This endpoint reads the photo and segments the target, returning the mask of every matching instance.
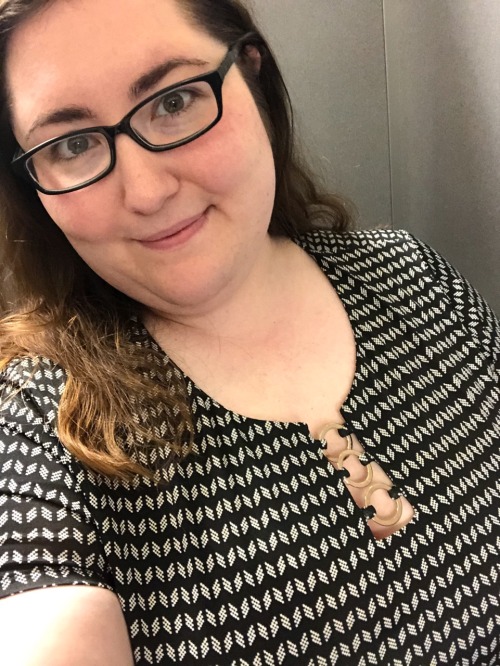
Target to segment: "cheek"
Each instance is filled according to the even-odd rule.
[[[92,192],[86,189],[64,195],[50,196],[39,194],[40,201],[54,222],[67,237],[71,241],[104,240],[108,234],[109,230],[104,213],[108,209],[99,193],[99,188],[93,188]]]
[[[221,121],[206,135],[186,148],[192,148],[192,154],[188,160],[193,168],[193,180],[214,194],[226,195],[244,193],[248,196],[262,194],[262,190],[268,190],[273,194],[275,181],[274,162],[271,145],[259,113],[251,97],[239,106],[243,110],[234,110],[228,103]]]

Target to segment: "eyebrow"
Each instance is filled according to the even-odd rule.
[[[209,65],[209,62],[197,59],[175,58],[164,62],[156,66],[148,72],[137,79],[129,88],[129,97],[132,101],[136,100],[142,95],[149,91],[163,78],[176,68],[183,66],[189,66],[204,67]]]
[[[205,67],[210,64],[206,61],[198,59],[178,58],[174,58],[161,63],[139,77],[129,88],[128,95],[131,101],[137,101],[139,97],[151,90],[158,82],[172,71],[182,66],[188,66]],[[87,107],[81,107],[72,105],[50,112],[39,117],[33,124],[28,131],[25,137],[26,143],[35,130],[55,124],[80,120],[93,120],[97,116]]]

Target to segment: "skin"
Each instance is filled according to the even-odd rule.
[[[355,366],[355,343],[349,320],[338,296],[315,262],[290,241],[272,239],[267,232],[273,205],[275,178],[272,150],[256,105],[237,67],[231,67],[223,86],[224,116],[218,125],[198,140],[168,153],[149,153],[124,134],[116,137],[117,165],[108,177],[83,190],[58,196],[39,195],[44,207],[82,258],[106,281],[144,305],[144,321],[159,343],[198,385],[229,409],[256,418],[305,422],[315,437],[326,422],[341,420],[340,409],[352,384]],[[174,0],[147,0],[147,13],[139,0],[78,0],[57,2],[19,27],[10,38],[6,69],[12,104],[12,123],[17,140],[24,149],[73,129],[117,123],[139,100],[172,83],[215,69],[225,56],[227,48],[188,23]],[[117,598],[108,591],[97,589],[62,588],[31,592],[0,602],[1,649],[20,656],[10,663],[22,666],[54,663],[53,654],[58,653],[61,664],[106,666],[133,663],[126,628]],[[206,66],[182,66],[161,79],[139,99],[130,99],[129,86],[159,63],[171,58],[202,58]],[[93,119],[59,123],[26,137],[34,122],[46,113],[68,106],[88,107]],[[175,245],[151,247],[140,241],[205,212],[194,233],[182,236]],[[38,600],[44,607],[43,631],[30,637],[22,654],[15,639],[19,626],[35,626],[39,617]],[[364,476],[359,461],[351,456],[345,465],[356,479]],[[334,431],[328,434],[329,445],[343,447],[344,442]],[[411,508],[407,503],[399,527],[411,519]],[[377,465],[378,481],[388,479]],[[374,528],[380,538],[389,532]],[[86,627],[83,644],[79,627]],[[68,621],[61,632],[61,617]]]
[[[60,586],[55,588],[39,589],[8,597],[0,602],[0,638],[2,663],[11,666],[110,666],[133,666],[134,662],[124,618],[116,595],[107,590],[93,587]]]
[[[197,141],[168,153],[150,153],[122,134],[117,139],[117,165],[111,175],[87,189],[60,196],[40,196],[43,205],[82,258],[105,280],[150,308],[179,318],[205,313],[231,298],[249,276],[271,265],[276,250],[267,233],[274,197],[274,166],[271,148],[256,106],[236,66],[231,67],[224,84],[224,115],[218,126]],[[182,66],[161,80],[149,93],[175,82],[217,68],[228,49],[190,25],[174,2],[162,0],[148,0],[148,12],[135,0],[114,1],[88,0],[55,4],[18,29],[11,40],[7,63],[8,85],[13,94],[12,116],[15,135],[21,146],[27,147],[25,136],[36,118],[51,110],[72,105],[90,107],[96,119],[60,123],[34,133],[28,147],[64,132],[97,124],[114,124],[134,106],[128,94],[129,85],[157,64],[171,57],[199,58],[207,62],[206,67]],[[190,242],[164,252],[145,247],[137,241],[199,214],[208,209],[208,221]],[[40,53],[45,65],[40,67]]]

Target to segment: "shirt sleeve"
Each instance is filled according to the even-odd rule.
[[[463,324],[490,359],[490,368],[498,382],[500,378],[500,322],[490,307],[476,290],[463,276],[438,253],[420,240],[413,238],[435,278],[436,282],[450,300],[452,306],[451,310],[459,316]]]
[[[46,385],[37,386],[32,374],[28,389],[25,382],[19,386],[19,373],[12,372],[0,378],[0,597],[32,589],[62,585],[94,585],[113,590],[112,582],[106,570],[106,560],[98,532],[79,486],[77,466],[72,469],[70,456],[58,440],[48,417],[40,408],[41,401],[47,405],[54,388]]]

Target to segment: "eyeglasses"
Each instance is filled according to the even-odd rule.
[[[148,151],[157,152],[171,150],[195,140],[207,132],[219,122],[223,114],[222,93],[222,84],[227,73],[236,60],[244,43],[244,37],[230,48],[220,66],[210,73],[188,79],[160,90],[138,104],[116,125],[94,127],[72,131],[44,142],[25,152],[19,149],[11,163],[13,170],[19,175],[29,180],[41,193],[53,195],[71,192],[87,187],[108,175],[114,168],[116,161],[115,137],[121,133],[127,135]]]

